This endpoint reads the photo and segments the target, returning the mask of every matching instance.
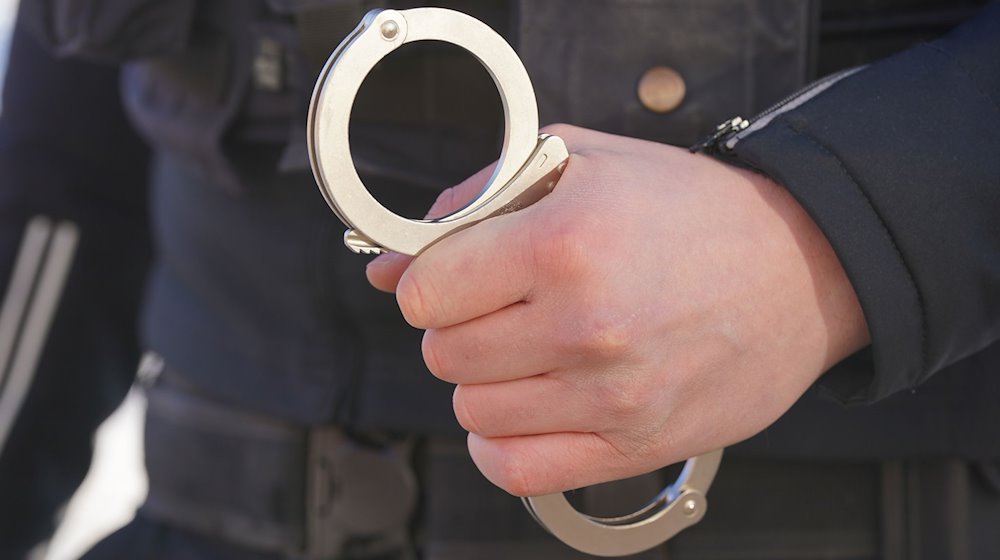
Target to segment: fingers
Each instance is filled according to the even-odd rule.
[[[474,462],[488,480],[515,496],[537,496],[574,489],[611,480],[626,478],[654,470],[661,465],[622,453],[598,434],[564,432],[504,438],[485,438],[471,433],[468,438],[469,450]]]
[[[494,162],[458,184],[445,190],[440,194],[426,214],[426,219],[435,219],[448,215],[465,206],[471,201],[482,191],[498,163]]]
[[[396,253],[384,253],[373,260],[366,266],[366,275],[369,283],[375,288],[381,291],[389,293],[395,292],[400,278],[413,259],[413,257]]]
[[[465,206],[481,192],[496,166],[495,162],[455,186],[442,191],[426,214],[426,219],[433,219],[448,215]],[[414,257],[393,253],[386,253],[372,260],[367,266],[366,273],[369,283],[375,288],[385,292],[394,292],[401,276]]]
[[[444,239],[429,248],[405,270],[396,287],[397,301],[404,317],[413,327],[426,329],[441,328],[465,322],[528,299],[532,285],[531,255],[524,252],[527,234],[525,229],[519,226],[522,214],[533,209],[529,208],[522,212],[494,217]]]
[[[566,355],[562,340],[567,338],[564,327],[551,321],[551,315],[539,302],[526,303],[522,302],[458,325],[425,331],[422,347],[424,360],[431,372],[439,378],[452,384],[493,383],[522,378],[576,365],[575,355]]]
[[[442,192],[427,213],[427,218],[438,218],[450,214],[463,207],[480,193],[495,169],[496,161],[458,185]],[[377,289],[388,292],[394,292],[403,274],[413,258],[389,253],[379,256],[368,265],[367,276],[370,283]],[[600,138],[608,135],[563,124],[555,124],[544,127],[541,132],[558,135],[570,146],[591,137]]]
[[[396,291],[403,314],[409,323],[418,328],[435,328],[459,323],[502,308],[520,300],[530,285],[525,280],[524,270],[512,270],[506,261],[512,251],[496,252],[497,247],[511,249],[510,234],[516,231],[515,227],[499,228],[500,222],[509,221],[509,215],[491,219],[441,241],[423,253],[415,268],[434,272],[430,275],[443,282],[418,281],[423,274],[413,272],[412,258],[386,255],[381,256],[370,263],[367,272],[369,282],[378,289],[389,292]],[[496,167],[494,163],[456,186],[443,192],[427,214],[429,218],[441,217],[462,208],[481,192]],[[569,143],[593,133],[567,125],[551,125],[543,130],[561,136]],[[475,305],[470,305],[463,299],[455,297],[450,305],[425,305],[429,301],[434,301],[444,294],[463,296],[470,294],[480,294]],[[481,235],[474,240],[459,244],[455,239],[467,237],[469,230]],[[408,275],[407,287],[401,290],[400,285]],[[499,276],[491,277],[491,270],[498,270]],[[445,253],[444,245],[451,245]],[[515,247],[521,250],[523,244]]]
[[[610,424],[602,419],[596,406],[589,401],[586,393],[557,374],[544,374],[500,383],[458,385],[452,398],[456,418],[465,430],[483,437],[504,437],[564,432],[581,432],[602,430]]]

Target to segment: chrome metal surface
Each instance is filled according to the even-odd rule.
[[[419,8],[404,11],[376,10],[368,13],[359,25],[335,51],[326,64],[316,84],[309,111],[308,128],[309,151],[314,175],[328,202],[337,214],[355,232],[347,236],[352,250],[371,253],[387,250],[414,255],[442,237],[510,208],[524,206],[531,203],[517,197],[534,186],[532,181],[546,176],[569,156],[562,141],[555,137],[539,138],[537,107],[528,75],[516,54],[504,39],[483,23],[462,13],[438,8]],[[369,193],[358,176],[351,157],[348,135],[349,121],[354,99],[365,77],[378,61],[404,44],[424,40],[444,41],[463,47],[481,61],[496,83],[504,108],[505,134],[496,170],[479,196],[465,207],[447,216],[434,220],[415,220],[402,217],[388,210]]]
[[[310,160],[318,184],[331,208],[348,227],[344,243],[355,252],[373,254],[387,250],[415,256],[441,238],[493,216],[518,210],[539,200],[555,187],[569,154],[561,138],[538,133],[538,115],[534,94],[528,75],[513,49],[487,25],[465,14],[440,8],[418,8],[404,11],[376,10],[368,13],[357,27],[332,54],[317,81],[309,109],[308,134]],[[367,190],[353,165],[348,138],[348,126],[354,99],[366,75],[378,61],[407,42],[437,40],[461,46],[478,58],[495,81],[504,107],[505,133],[498,165],[486,185],[474,200],[446,217],[431,220],[415,220],[402,217],[385,208]],[[523,499],[527,509],[542,526],[569,546],[588,553],[603,556],[630,555],[658,545],[699,520],[706,512],[705,494],[713,480],[722,456],[721,450],[688,460],[678,481],[662,491],[648,505],[628,515],[612,518],[592,517],[576,511],[562,493]]]
[[[644,507],[628,515],[611,518],[594,517],[579,512],[569,503],[563,493],[522,499],[526,506],[539,523],[563,542],[582,552],[599,556],[621,556],[635,554],[659,545],[702,519],[707,510],[707,501],[705,496],[718,469],[724,451],[718,450],[688,460],[679,478]]]

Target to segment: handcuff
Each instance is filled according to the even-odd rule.
[[[366,14],[359,25],[336,48],[321,71],[312,96],[308,116],[308,150],[314,176],[328,204],[348,228],[343,241],[355,253],[374,254],[389,251],[415,256],[442,238],[491,217],[529,206],[553,190],[570,154],[560,137],[538,133],[538,114],[533,88],[524,66],[511,46],[485,23],[463,13],[440,8],[417,8],[406,10],[374,10]],[[448,216],[425,220],[409,219],[393,213],[372,196],[362,182],[353,163],[349,142],[349,122],[354,99],[365,77],[380,60],[406,43],[431,40],[447,42],[466,49],[484,65],[496,84],[504,107],[505,132],[499,161],[489,181],[476,198]],[[706,494],[721,463],[722,449],[687,460],[679,478],[645,506],[627,516],[595,517],[576,511],[563,493],[523,498],[524,505],[538,523],[569,546],[586,553],[602,556],[622,556],[637,553],[659,545],[704,517],[707,507]]]

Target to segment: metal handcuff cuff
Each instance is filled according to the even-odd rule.
[[[406,10],[376,10],[369,12],[332,54],[320,74],[310,104],[308,122],[309,155],[316,181],[330,206],[348,228],[344,242],[354,252],[376,254],[387,250],[414,256],[446,236],[488,218],[528,206],[552,191],[569,155],[560,137],[538,133],[538,116],[533,89],[524,66],[509,44],[486,24],[459,12],[438,8],[418,8]],[[384,57],[406,43],[430,40],[447,42],[466,49],[482,63],[495,81],[503,104],[506,131],[498,163],[494,173],[476,199],[448,216],[431,220],[418,220],[401,217],[380,204],[367,190],[354,167],[349,144],[349,121],[355,96],[369,71]],[[721,461],[722,450],[689,459],[678,479],[637,512],[618,517],[593,517],[577,511],[562,493],[522,499],[527,509],[542,526],[566,544],[581,551],[599,556],[624,556],[657,546],[700,520],[708,507],[705,496]]]

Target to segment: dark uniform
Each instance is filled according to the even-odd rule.
[[[451,388],[429,376],[419,359],[419,333],[405,326],[391,296],[377,293],[364,282],[363,260],[341,247],[342,230],[310,178],[304,143],[305,107],[318,66],[371,2],[97,0],[25,4],[21,19],[58,52],[122,64],[121,98],[133,123],[155,150],[150,196],[155,257],[145,289],[141,344],[161,358],[147,361],[152,380],[145,439],[151,492],[135,521],[90,552],[87,558],[579,558],[536,527],[517,501],[486,483],[469,460],[450,406]],[[720,157],[764,171],[792,192],[828,236],[859,296],[873,337],[873,346],[838,365],[777,424],[729,452],[710,495],[711,512],[702,523],[644,558],[986,558],[1000,548],[994,528],[1000,521],[1000,378],[994,372],[1000,364],[1000,133],[1000,9],[994,6],[959,31],[796,98],[741,135],[722,137],[707,147]],[[730,2],[590,0],[454,0],[443,4],[481,18],[509,38],[524,59],[536,89],[542,122],[562,121],[620,134],[688,145],[734,114],[749,117],[823,74],[863,64],[938,35],[978,12],[980,2],[747,0]],[[401,214],[419,217],[441,187],[454,184],[495,157],[500,136],[497,95],[486,72],[458,49],[426,44],[395,52],[369,76],[353,111],[352,152],[366,183]],[[70,397],[42,386],[41,372],[26,401],[0,465],[24,476],[26,460],[47,464],[28,444],[40,432],[24,418],[64,418],[85,432],[123,392],[124,383],[90,383],[78,396],[100,394],[87,423],[52,399]],[[40,74],[61,85],[19,100],[25,114],[37,115],[75,95],[77,82],[108,84],[112,71],[51,61],[20,35],[13,54],[12,76]],[[63,195],[75,174],[57,178],[56,195],[72,209],[123,196],[122,222],[143,229],[140,179],[124,173],[101,183],[127,194]],[[22,522],[36,529],[83,473],[78,450],[47,499],[37,497],[55,475],[33,472],[24,488],[6,490],[37,510]],[[27,144],[35,155],[50,153],[16,128],[10,101],[26,82],[8,80],[1,130],[5,167],[26,174],[39,166],[10,155]],[[661,482],[654,476],[581,493],[587,508],[608,513],[630,509],[625,494],[649,496]],[[668,87],[686,86],[677,109],[656,114],[635,94],[651,67],[671,67]],[[90,127],[68,118],[76,144],[116,152],[130,140],[115,122]],[[81,253],[70,279],[88,269],[108,289],[134,295],[141,287],[140,274],[113,275]],[[80,357],[104,373],[130,355],[127,306],[112,335],[121,347]],[[142,270],[143,244],[110,254]],[[131,242],[144,239],[96,219],[95,231]],[[56,387],[67,363],[40,364]],[[30,121],[43,137],[58,137],[56,123]],[[95,147],[82,132],[100,128],[108,140]],[[30,546],[38,531],[11,538],[11,547]],[[142,151],[119,155],[140,171]],[[846,409],[821,394],[868,406]],[[40,60],[31,72],[22,58]]]

